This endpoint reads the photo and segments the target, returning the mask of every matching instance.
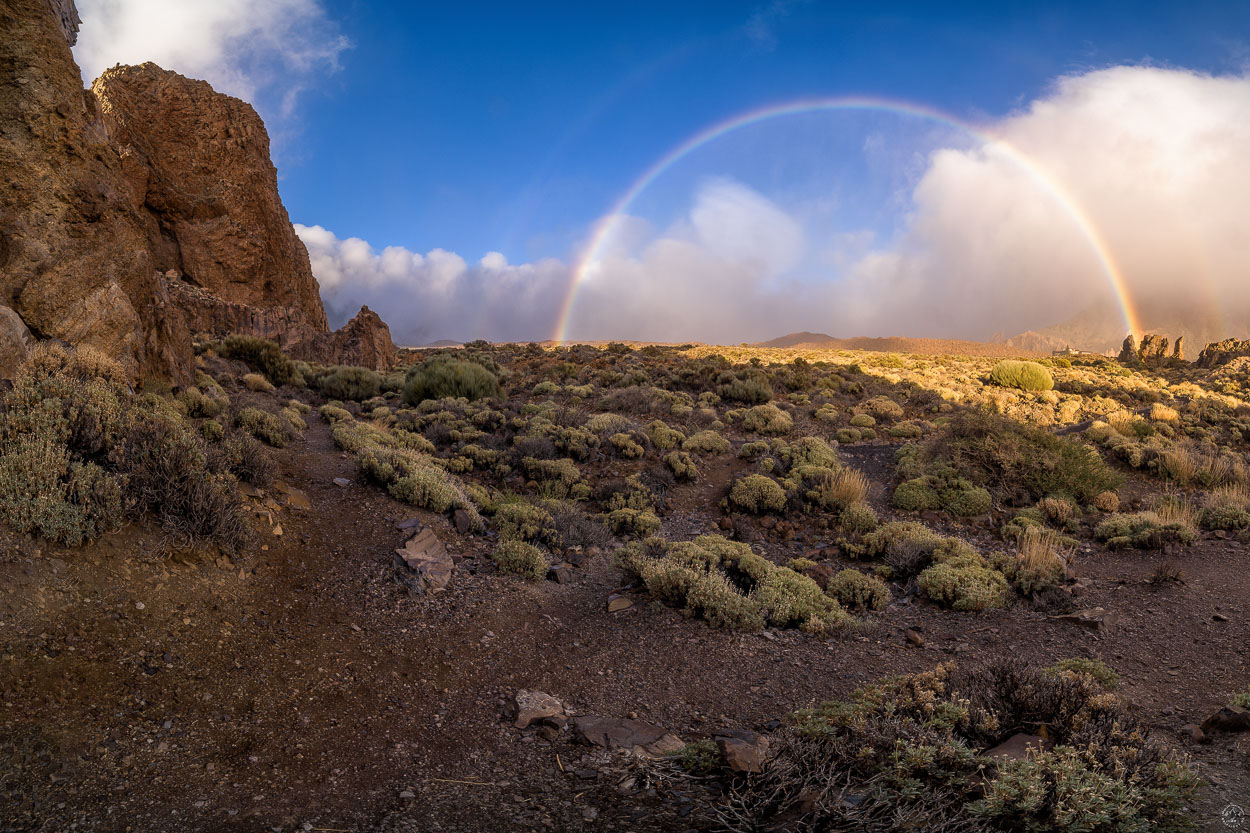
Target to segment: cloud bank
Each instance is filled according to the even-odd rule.
[[[299,95],[325,74],[337,70],[340,53],[351,46],[327,17],[318,0],[77,0],[83,23],[74,53],[88,83],[113,64],[136,64],[149,61],[191,77],[209,81],[215,89],[252,102],[267,120],[291,115]]]
[[[1250,114],[1250,78],[1146,67],[1118,67],[1059,79],[1046,95],[986,129],[1007,143],[937,150],[913,190],[905,231],[884,247],[862,229],[807,228],[796,213],[737,182],[713,179],[699,186],[683,219],[656,230],[632,217],[585,275],[568,332],[574,338],[733,342],[762,339],[801,329],[844,335],[906,335],[979,339],[1053,325],[1098,304],[1113,305],[1116,299],[1089,234],[1101,237],[1150,326],[1175,326],[1177,315],[1204,318],[1211,335],[1246,331],[1250,305]],[[365,302],[388,319],[400,344],[446,339],[536,340],[553,335],[570,281],[572,260],[513,265],[493,253],[474,264],[441,249],[423,255],[392,247],[378,252],[361,239],[340,240],[324,228],[299,226],[327,303],[338,324]],[[1124,331],[1115,315],[1105,325],[1115,339]]]

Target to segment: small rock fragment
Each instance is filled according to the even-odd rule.
[[[531,723],[565,714],[565,708],[561,701],[553,696],[540,691],[521,689],[516,692],[513,699],[513,705],[515,716],[514,727],[521,729],[527,728]]]
[[[625,596],[620,594],[613,594],[609,596],[607,603],[607,611],[611,613],[621,611],[629,608],[633,606],[632,600]]]

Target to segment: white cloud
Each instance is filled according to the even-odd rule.
[[[808,329],[840,335],[904,335],[975,338],[1046,327],[1113,298],[1109,284],[1083,227],[1064,200],[1078,205],[1101,236],[1151,324],[1173,328],[1180,317],[1191,331],[1212,337],[1248,330],[1250,308],[1250,236],[1243,231],[1250,212],[1250,79],[1144,67],[1121,67],[1060,79],[1042,99],[987,128],[1030,161],[1032,172],[997,143],[933,152],[912,194],[902,234],[884,243],[864,229],[806,229],[793,212],[739,183],[724,179],[702,182],[685,217],[661,231],[634,217],[621,217],[580,289],[569,333],[572,337],[739,342]],[[379,254],[361,240],[342,240],[316,226],[297,227],[311,254],[332,317],[341,322],[366,302],[389,320],[400,342],[419,343],[440,338],[514,340],[550,337],[566,295],[570,266],[555,260],[513,266],[496,252],[469,266],[460,256],[437,249],[425,255],[392,248]],[[1219,303],[1224,323],[1195,320]],[[1120,322],[1108,314],[1105,333],[1118,341]],[[1066,197],[1040,184],[1038,174]]]
[[[328,18],[318,0],[78,0],[82,23],[75,55],[87,83],[115,64],[136,64],[149,61],[188,76],[209,81],[216,90],[250,101],[268,118],[290,116],[300,93],[317,83],[319,77],[338,68],[339,55],[350,45]]]

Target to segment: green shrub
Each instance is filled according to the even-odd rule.
[[[671,451],[662,458],[663,462],[673,473],[678,480],[695,481],[698,476],[698,469],[690,455],[683,451]]]
[[[1023,495],[1035,501],[1047,496],[1063,496],[1085,504],[1101,492],[1117,489],[1123,480],[1092,448],[1072,439],[1056,436],[1048,431],[985,413],[964,413],[954,419],[949,426],[922,449],[918,462],[928,473],[940,472],[944,478],[958,477],[972,484],[987,484],[1002,499],[1017,499]]]
[[[990,381],[995,385],[1029,391],[1045,391],[1052,390],[1054,386],[1053,378],[1049,370],[1044,366],[1035,362],[1014,360],[1003,360],[994,366],[990,373]]]
[[[1119,683],[1119,675],[1099,659],[1081,658],[1068,658],[1060,660],[1044,669],[1046,673],[1056,674],[1067,673],[1081,674],[1090,677],[1100,686],[1109,691],[1117,688]]]
[[[496,529],[503,540],[518,540],[526,542],[542,541],[554,546],[560,544],[552,517],[546,510],[534,505],[518,502],[502,503],[496,507],[494,519]]]
[[[491,556],[501,572],[517,576],[529,581],[537,581],[544,578],[549,568],[546,556],[536,547],[519,540],[509,539],[500,542]]]
[[[679,448],[685,440],[685,435],[681,432],[670,427],[662,421],[656,420],[649,425],[646,430],[651,443],[657,450],[662,451]]]
[[[719,770],[723,763],[723,757],[716,743],[710,739],[700,739],[686,744],[676,755],[679,764],[686,773],[696,776],[707,776],[713,774]]]
[[[770,401],[773,396],[773,392],[766,379],[759,377],[752,377],[748,378],[735,378],[719,386],[716,392],[724,400],[746,404],[761,404]]]
[[[272,392],[275,388],[266,377],[258,373],[248,373],[243,376],[241,380],[246,388],[254,392]]]
[[[291,361],[274,342],[252,336],[237,334],[226,337],[217,347],[218,354],[228,359],[241,361],[254,371],[263,374],[268,381],[275,385],[285,385],[293,382],[297,371]]]
[[[628,434],[623,432],[614,434],[609,438],[609,442],[619,455],[627,459],[634,459],[641,458],[645,453],[645,449]]]
[[[383,379],[380,373],[364,367],[348,366],[339,366],[327,375],[321,377],[318,382],[318,388],[322,394],[332,399],[343,400],[363,401],[379,395]]]
[[[793,427],[793,421],[789,414],[772,404],[768,403],[753,407],[748,410],[743,418],[743,426],[746,430],[763,434],[779,435],[789,432]]]
[[[850,610],[882,610],[890,600],[890,590],[884,582],[877,578],[853,569],[847,569],[839,572],[831,579],[825,589],[828,594],[834,598],[844,607]]]
[[[416,405],[427,400],[434,400],[448,397],[465,398],[471,401],[494,397],[499,394],[499,382],[495,375],[478,363],[457,359],[445,355],[430,358],[422,365],[409,372],[403,391],[403,399],[407,404]]]
[[[844,530],[851,533],[865,533],[870,532],[878,527],[878,518],[871,506],[863,502],[857,502],[849,505],[839,514],[838,521],[839,526]]]
[[[1115,831],[1177,832],[1194,829],[1192,805],[1199,783],[1182,758],[1154,739],[1122,702],[1085,675],[1049,673],[1012,660],[964,670],[946,664],[933,671],[886,679],[856,691],[847,702],[828,702],[793,715],[772,745],[776,755],[762,774],[732,782],[723,801],[724,815],[736,830],[886,831],[1053,831],[1057,833],[1111,833]],[[1023,758],[988,761],[983,754],[1016,732],[1046,735],[1055,747]]]
[[[244,408],[236,415],[235,424],[253,436],[274,447],[281,448],[285,447],[288,439],[288,426],[281,417],[258,408]]]
[[[757,514],[780,511],[786,506],[786,492],[777,482],[766,476],[758,474],[750,474],[735,481],[729,493],[729,504],[743,510]]]
[[[851,444],[857,442],[861,439],[861,432],[854,428],[844,428],[836,431],[835,436],[836,441],[842,444]]]
[[[132,396],[121,366],[90,347],[71,348],[45,341],[35,346],[14,375],[13,386],[0,404],[0,516],[15,529],[75,547],[119,525],[125,517],[140,518],[152,512],[164,527],[193,542],[210,541],[233,553],[247,540],[250,531],[231,475],[212,464],[200,433],[186,423],[172,400],[149,394]]]
[[[703,430],[689,436],[682,444],[682,449],[689,452],[694,452],[702,454],[713,454],[717,455],[727,453],[731,447],[729,441],[712,430]]]
[[[1109,549],[1138,548],[1161,549],[1169,543],[1191,544],[1197,537],[1195,530],[1183,521],[1166,521],[1153,511],[1131,514],[1115,514],[1107,518],[1095,527],[1094,535],[1097,540],[1105,542]]]
[[[1007,598],[1008,583],[1003,574],[985,564],[978,555],[976,559],[956,559],[928,567],[918,575],[917,581],[921,589],[931,599],[959,611],[974,611],[1003,606]]]
[[[620,508],[609,512],[607,517],[608,523],[613,532],[619,535],[636,535],[640,537],[647,537],[656,532],[661,526],[661,519],[648,509]]]
[[[464,484],[454,475],[439,467],[433,459],[424,454],[405,449],[372,446],[364,449],[357,456],[357,463],[367,478],[386,487],[393,496],[410,504],[441,514],[462,508],[469,514],[472,528],[480,529],[482,525],[476,507],[467,494]]]
[[[747,545],[729,541],[720,536],[706,535],[689,542],[657,543],[658,552],[639,543],[632,543],[616,553],[615,563],[627,572],[639,578],[654,597],[667,604],[679,607],[717,627],[739,630],[757,630],[767,625],[775,627],[798,627],[809,632],[821,634],[846,626],[851,620],[845,610],[810,579],[753,553]]]
[[[870,428],[876,426],[876,421],[874,417],[866,413],[857,413],[852,416],[850,420],[851,427],[860,428]]]

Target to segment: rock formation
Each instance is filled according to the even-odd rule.
[[[91,344],[118,358],[133,376],[158,374],[187,378],[191,359],[189,334],[162,305],[144,229],[132,206],[119,155],[110,144],[95,99],[84,91],[62,22],[68,1],[54,4],[46,0],[2,0],[0,10],[0,126],[0,169],[5,171],[6,187],[0,194],[0,303],[10,305],[36,337]]]
[[[243,332],[274,339],[296,357],[355,364],[384,369],[395,357],[388,330],[375,313],[365,310],[340,334],[330,333],[308,257],[279,198],[265,126],[250,105],[151,64],[112,68],[86,91],[69,47],[76,35],[77,15],[72,0],[0,0],[0,163],[9,184],[0,194],[0,305],[9,306],[34,337],[90,344],[119,359],[134,379],[157,375],[185,383],[191,376],[193,333]]]
[[[1178,338],[1174,350],[1169,357],[1169,340],[1166,336],[1151,334],[1144,334],[1139,346],[1131,333],[1124,339],[1118,358],[1119,363],[1132,366],[1159,367],[1175,361],[1183,361],[1183,336]]]
[[[141,214],[155,268],[162,272],[176,268],[187,281],[208,290],[225,302],[262,307],[292,307],[303,312],[310,327],[321,332],[329,329],[305,248],[299,240],[278,195],[277,172],[270,160],[268,133],[251,104],[213,91],[210,85],[149,64],[111,68],[92,84],[111,142],[118,151],[135,210]]]
[[[1250,356],[1250,340],[1227,339],[1209,344],[1201,351],[1196,363],[1199,368],[1215,368],[1226,364],[1237,358]]]

